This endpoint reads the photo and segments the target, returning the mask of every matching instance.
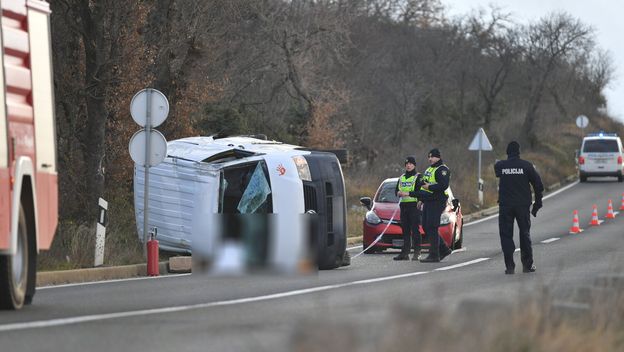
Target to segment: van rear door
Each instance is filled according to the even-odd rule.
[[[582,153],[586,155],[585,166],[585,170],[591,172],[612,172],[617,170],[618,168],[619,145],[616,139],[587,139],[584,144]]]

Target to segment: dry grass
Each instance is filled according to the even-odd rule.
[[[292,338],[293,350],[307,352],[333,350],[334,341],[340,345],[340,351],[440,351],[535,352],[542,351],[567,352],[620,351],[624,350],[624,295],[619,289],[610,289],[608,298],[592,302],[589,309],[573,314],[560,310],[546,289],[530,298],[519,300],[515,304],[492,301],[463,301],[454,312],[433,307],[425,308],[413,305],[387,306],[388,314],[374,322],[365,323],[363,319],[354,318],[345,323],[329,322],[319,318],[313,323],[307,321],[296,328]],[[322,338],[312,338],[329,325],[345,334],[324,334]],[[364,311],[359,308],[356,317]]]
[[[362,223],[366,212],[366,208],[362,206],[360,207],[349,208],[347,211],[347,237],[353,237],[362,236],[363,227]]]
[[[38,258],[38,266],[40,270],[57,270],[72,269],[93,266],[95,246],[95,225],[80,224],[69,221],[59,223],[56,236],[50,250],[46,252],[41,252]]]
[[[81,223],[68,220],[60,222],[51,249],[40,253],[38,260],[38,270],[61,270],[93,267],[95,248],[96,225],[95,220],[91,223]],[[145,262],[142,248],[138,240],[132,204],[126,197],[120,198],[112,198],[109,202],[108,222],[106,234],[104,265],[108,266],[132,264]]]

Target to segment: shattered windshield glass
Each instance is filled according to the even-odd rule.
[[[262,168],[262,163],[258,163],[237,207],[238,211],[241,213],[254,213],[266,200],[271,191],[270,187]]]

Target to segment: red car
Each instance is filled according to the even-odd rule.
[[[368,197],[361,197],[360,201],[368,210],[363,221],[363,245],[366,250],[385,229],[384,235],[375,245],[365,252],[369,254],[382,251],[389,248],[401,249],[403,242],[400,224],[400,212],[398,203],[399,199],[396,195],[395,190],[398,178],[390,178],[383,181],[379,187],[373,200]],[[463,222],[460,203],[453,195],[449,187],[448,191],[449,195],[447,206],[442,215],[440,221],[439,234],[450,249],[458,249],[462,247],[463,241]],[[418,229],[422,237],[423,247],[428,246],[422,226]]]

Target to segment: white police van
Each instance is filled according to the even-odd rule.
[[[316,264],[319,269],[333,269],[346,263],[346,202],[344,182],[340,162],[335,153],[311,150],[294,145],[245,136],[227,138],[205,137],[191,137],[168,142],[167,156],[161,164],[150,168],[149,201],[149,226],[157,228],[157,238],[161,249],[174,252],[187,253],[195,252],[215,222],[235,224],[244,217],[254,220],[254,216],[281,217],[295,218],[312,215],[316,224],[309,229],[312,250],[317,252]],[[134,183],[135,213],[139,238],[143,240],[144,168],[135,166]],[[260,252],[276,257],[294,249],[289,245],[264,249]],[[295,228],[286,228],[286,236],[291,235],[282,244],[294,239]],[[227,225],[229,235],[241,237],[240,232]]]
[[[621,140],[615,133],[607,133],[601,132],[588,134],[583,140],[579,153],[578,160],[579,174],[580,182],[586,182],[588,177],[595,176],[612,176],[617,177],[619,182],[624,181],[624,166],[623,162],[624,152]]]

